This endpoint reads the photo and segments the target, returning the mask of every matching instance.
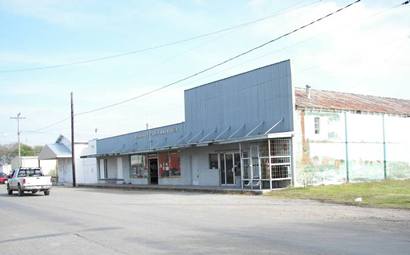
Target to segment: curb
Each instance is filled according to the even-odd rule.
[[[146,186],[123,184],[124,185],[94,184],[78,184],[77,186],[81,188],[89,188],[106,189],[129,190],[143,190],[164,191],[168,191],[191,192],[201,193],[220,194],[232,194],[253,195],[262,195],[264,192],[260,190],[247,190],[225,189],[203,188],[188,187],[168,186]]]

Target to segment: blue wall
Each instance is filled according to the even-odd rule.
[[[231,77],[204,85],[185,91],[185,107],[186,129],[196,133],[202,130],[206,134],[217,128],[220,133],[231,126],[230,134],[231,134],[245,125],[243,129],[238,132],[237,137],[243,136],[254,128],[260,123],[265,122],[258,131],[261,133],[266,131],[283,118],[283,121],[271,132],[284,132],[293,131],[293,108],[290,63],[289,60],[263,67]]]

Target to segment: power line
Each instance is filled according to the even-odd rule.
[[[66,118],[62,120],[51,124],[47,126],[36,130],[41,130],[46,129],[53,126],[57,125],[69,119],[70,118]],[[368,15],[370,16],[365,19],[367,19],[370,17],[376,16],[381,14],[383,12],[377,12],[376,14]],[[304,71],[314,68],[318,67],[316,64],[315,66],[302,69]],[[394,6],[393,6],[389,9],[392,9],[400,6],[404,4],[399,4]],[[47,132],[39,132],[28,130],[24,132],[28,132],[45,133]],[[141,97],[146,96],[149,92],[139,95]],[[92,112],[90,111],[86,112],[82,112],[78,114],[86,114]],[[303,41],[296,43],[295,45],[305,41],[307,40],[303,40]],[[214,73],[209,76],[212,76],[219,73],[218,71],[218,73]],[[282,50],[289,47],[285,47],[281,49],[279,50]],[[233,68],[235,66],[228,68],[229,69]],[[107,108],[111,105],[107,106],[104,107]],[[329,15],[327,15],[323,17],[327,17]],[[260,58],[262,56],[260,56],[256,58]],[[350,5],[357,3],[355,2]],[[96,110],[98,109],[95,109],[92,111]],[[347,5],[346,7],[343,8],[347,8]],[[158,90],[162,88],[157,89]],[[361,1],[356,1],[359,2]],[[408,3],[403,3],[406,4]],[[309,40],[312,38],[308,39]]]
[[[264,53],[260,55],[250,59],[241,62],[237,64],[232,65],[229,67],[217,72],[212,73],[208,75],[194,80],[194,82],[200,81],[225,72],[225,71],[230,70],[237,67],[250,62],[253,61],[266,57],[273,53],[283,51],[287,49],[292,48],[300,44],[305,43],[313,39],[319,35],[323,33],[330,29],[327,29],[326,31],[322,31],[316,34],[305,39],[279,49],[276,49],[267,53]],[[370,18],[373,18],[382,14],[386,12],[386,10],[384,10],[372,14],[367,16],[367,17],[362,18],[366,21],[371,21]],[[395,5],[390,7],[387,11],[389,11],[401,6],[402,4],[397,4]],[[305,68],[301,71],[305,71],[312,68],[312,66],[308,67],[310,68]],[[316,68],[320,67],[320,65],[314,65],[313,67]],[[400,41],[401,41],[407,38],[402,38]],[[394,42],[397,40],[394,40],[390,42]],[[359,25],[363,27],[363,24]]]
[[[327,18],[356,4],[362,0],[357,0],[353,2],[330,13],[297,28],[291,31],[281,35],[273,39],[259,45],[246,51],[229,58],[216,64],[195,73],[155,89],[127,99],[114,103],[104,106],[96,108],[91,110],[78,113],[75,115],[83,115],[99,111],[116,106],[132,101],[136,100],[140,98],[154,93],[187,80],[225,64],[243,56],[266,46],[281,39],[308,27]]]
[[[5,70],[0,70],[0,73],[27,72],[30,71],[37,71],[51,69],[55,69],[70,66],[85,64],[103,61],[122,57],[141,53],[167,47],[203,38],[233,30],[251,25],[260,22],[267,20],[284,13],[288,10],[298,6],[303,2],[299,2],[299,3],[293,6],[278,11],[271,15],[235,25],[210,32],[190,37],[183,39],[161,44],[154,46],[138,49],[121,53],[88,59],[58,64],[36,67]],[[306,5],[300,6],[302,7],[322,1],[321,0],[317,0]]]
[[[123,104],[128,102],[133,101],[146,96],[167,88],[182,82],[190,79],[208,71],[209,71],[234,60],[270,44],[310,26],[344,10],[361,1],[362,0],[357,0],[326,15],[314,20],[291,31],[281,35],[275,38],[257,46],[239,54],[229,58],[225,60],[214,65],[175,81],[158,88],[154,89],[133,97],[114,103],[86,111],[80,112],[74,115],[77,116],[84,115],[103,110]],[[59,121],[58,121],[39,129],[33,131],[38,131],[50,128],[63,122],[67,121],[70,118],[65,118]]]
[[[51,123],[48,125],[38,129],[32,130],[27,130],[23,132],[41,133],[39,132],[41,131],[57,125],[62,123],[70,119],[70,117],[68,117],[63,119],[62,119],[58,121]]]
[[[13,119],[17,121],[17,129],[18,145],[18,153],[19,167],[21,164],[21,146],[20,137],[21,133],[20,128],[20,120],[26,119],[26,118],[21,116],[21,113],[19,113],[15,116],[17,117],[10,117],[10,119]]]

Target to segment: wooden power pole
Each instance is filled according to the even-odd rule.
[[[70,95],[71,97],[71,144],[72,162],[72,172],[73,184],[72,182],[73,187],[76,187],[76,180],[75,161],[75,155],[74,130],[74,114],[73,97],[73,93],[72,91]]]
[[[20,128],[20,120],[25,119],[25,117],[22,117],[21,114],[22,113],[18,113],[16,117],[10,117],[10,119],[14,119],[17,120],[17,129],[18,145],[18,162],[20,168],[21,166],[21,150],[20,133],[21,135]]]

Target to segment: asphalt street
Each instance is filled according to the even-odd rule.
[[[410,254],[410,211],[403,210],[364,208],[298,200],[278,200],[263,196],[234,195],[154,191],[129,191],[77,188],[54,188],[48,197],[41,194],[29,195],[22,197],[7,195],[4,184],[0,188],[0,254],[5,255],[25,254],[41,255],[54,254],[130,254],[292,254]]]

